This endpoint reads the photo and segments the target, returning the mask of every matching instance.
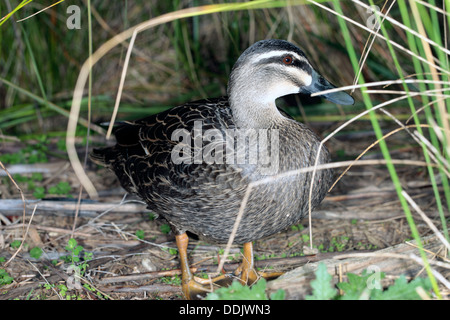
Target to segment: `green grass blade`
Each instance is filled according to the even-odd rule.
[[[402,195],[403,190],[395,168],[392,162],[388,147],[385,141],[381,140],[379,144],[383,156],[386,161],[386,165],[399,199],[409,225],[413,236],[416,241],[429,276],[437,295],[440,296],[439,290],[437,286],[437,282],[432,273],[423,248],[419,234],[406,199]],[[348,50],[351,62],[356,73],[358,70],[358,60],[357,55],[352,43],[350,33],[344,19],[338,17],[339,24],[344,38],[347,50]],[[383,136],[380,125],[372,110],[369,114],[372,126],[377,139],[381,139]],[[369,95],[364,87],[361,91],[366,108],[369,109],[373,108],[373,105]],[[337,13],[342,15],[343,11],[339,1],[337,0],[333,0],[334,7]],[[360,84],[364,83],[364,77],[361,75],[358,80]]]

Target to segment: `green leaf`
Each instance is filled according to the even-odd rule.
[[[73,254],[75,255],[79,255],[79,254],[84,248],[81,246],[80,245],[76,246],[73,250]]]
[[[231,285],[227,287],[220,288],[211,293],[208,294],[205,299],[208,300],[268,300],[267,296],[265,292],[266,286],[266,279],[261,279],[250,287],[242,284],[238,281],[233,281]]]
[[[42,173],[36,172],[34,173],[32,173],[32,180],[37,181],[41,181],[43,180],[43,176]]]
[[[397,279],[396,279],[395,283],[386,290],[375,295],[373,299],[382,300],[421,300],[421,298],[416,291],[416,288],[421,287],[426,291],[431,290],[431,281],[427,278],[418,278],[408,283],[406,277],[402,275]]]
[[[68,240],[68,245],[64,248],[69,251],[73,251],[74,249],[77,245],[77,241],[74,239],[72,238]]]
[[[145,234],[144,230],[137,230],[135,233],[136,237],[139,239],[143,240],[145,236]]]
[[[328,300],[332,299],[337,295],[337,291],[332,285],[332,276],[328,273],[326,265],[324,263],[320,263],[315,273],[316,279],[310,282],[313,289],[313,295],[306,296],[306,300]]]
[[[275,292],[273,292],[270,296],[270,300],[285,300],[285,291],[282,289],[280,289]]]
[[[15,241],[12,241],[10,245],[11,247],[11,248],[15,249],[19,248],[19,247],[21,243],[21,241],[17,240],[13,240]]]
[[[69,191],[70,193],[71,188],[70,184],[67,182],[60,182],[55,186],[53,186],[48,189],[48,191],[50,194],[61,195],[68,195]]]
[[[30,255],[32,258],[39,259],[41,256],[43,252],[41,248],[37,247],[35,247],[30,250]]]
[[[361,276],[351,273],[347,273],[348,282],[342,282],[337,284],[337,287],[343,291],[344,291],[344,295],[340,298],[343,300],[358,300],[362,298],[369,298],[374,290],[381,292],[382,287],[381,284],[381,279],[385,277],[384,273],[378,272],[370,272],[370,273],[366,270],[364,270]]]
[[[69,183],[65,181],[66,182],[59,182],[57,186],[59,190],[60,193],[63,194],[68,194],[70,192],[71,188],[70,184]]]
[[[13,278],[9,276],[5,269],[0,269],[0,285],[6,285],[12,283],[13,279]]]
[[[160,226],[161,233],[162,232],[166,234],[168,234],[171,230],[170,226],[168,224],[164,224]]]
[[[40,186],[39,186],[37,187],[36,187],[33,193],[33,196],[37,199],[41,199],[45,197],[45,188]]]

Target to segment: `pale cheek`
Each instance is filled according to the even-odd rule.
[[[309,75],[304,75],[303,77],[304,81],[304,85],[307,86],[311,85],[312,83],[312,77]]]
[[[290,94],[298,93],[299,92],[299,88],[293,84],[289,82],[282,82],[272,86],[269,90],[272,101],[280,97]]]

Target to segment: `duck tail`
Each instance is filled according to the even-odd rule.
[[[110,147],[108,148],[94,148],[90,154],[89,155],[90,160],[95,163],[102,166],[108,166],[111,164],[107,162],[106,155],[112,151],[111,149],[113,149]]]

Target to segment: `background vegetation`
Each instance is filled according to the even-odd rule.
[[[226,94],[227,81],[232,65],[242,51],[257,40],[271,38],[287,39],[299,45],[306,53],[313,65],[332,82],[339,86],[361,84],[353,92],[356,102],[355,106],[337,106],[317,98],[292,96],[280,99],[279,103],[299,120],[318,125],[333,123],[324,127],[323,136],[338,135],[355,128],[345,128],[337,133],[332,132],[346,121],[375,106],[385,108],[363,115],[358,121],[372,134],[369,144],[380,139],[371,151],[381,151],[411,230],[412,237],[421,243],[412,214],[412,205],[404,191],[395,166],[390,161],[395,148],[382,137],[397,127],[409,132],[413,140],[421,146],[420,160],[430,164],[426,169],[426,179],[432,186],[444,239],[449,240],[446,215],[450,204],[448,153],[449,126],[448,117],[448,31],[450,1],[431,0],[426,2],[417,0],[377,1],[254,1],[251,5],[235,2],[190,0],[186,1],[63,1],[36,15],[31,15],[56,3],[51,1],[19,1],[5,0],[0,3],[0,44],[0,160],[5,164],[43,162],[49,157],[68,159],[65,143],[67,125],[75,86],[83,63],[103,44],[121,32],[144,21],[182,9],[213,4],[223,4],[215,13],[196,15],[162,24],[142,32],[137,36],[126,75],[117,119],[133,119],[161,111],[183,102]],[[108,52],[93,68],[91,82],[86,86],[76,133],[78,153],[83,158],[87,145],[103,144],[104,130],[94,125],[110,120],[130,39]],[[67,8],[74,4],[81,8],[81,29],[69,29],[66,25],[68,17]],[[437,283],[422,253],[435,295],[440,296]],[[57,184],[51,192],[64,195],[69,186]],[[41,198],[49,191],[31,187],[34,197]],[[387,17],[380,16],[369,6],[377,6]],[[21,181],[29,184],[40,180],[38,176]],[[93,125],[89,137],[86,128],[90,119]],[[364,85],[384,80],[375,87]]]

